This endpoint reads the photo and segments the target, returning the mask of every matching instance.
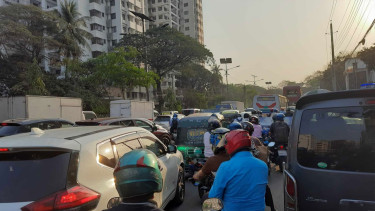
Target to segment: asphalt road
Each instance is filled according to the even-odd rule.
[[[179,207],[169,206],[164,210],[169,211],[200,211],[201,209],[200,198],[199,199],[197,187],[193,186],[191,182],[186,181],[186,194],[184,202]],[[275,172],[273,169],[269,178],[269,186],[270,186],[273,197],[273,199],[275,206],[278,211],[283,211],[283,174],[279,172]],[[266,211],[270,210],[269,207],[266,207]]]

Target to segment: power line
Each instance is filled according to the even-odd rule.
[[[362,27],[357,37],[356,36],[356,40],[359,40],[360,36],[361,36],[364,29],[366,25],[366,21],[369,19],[370,13],[371,15],[374,8],[374,6],[369,7],[371,8],[368,12],[366,17],[364,21],[363,22]],[[370,24],[371,26],[371,23]]]
[[[347,36],[350,32],[352,26],[355,21],[355,20],[360,9],[362,5],[363,1],[364,0],[361,0],[357,9],[356,10],[356,11],[351,21],[349,26],[348,26],[346,35],[343,38],[340,44],[339,45],[338,49],[340,49],[341,45],[343,44],[347,37]]]
[[[375,18],[371,24],[363,37],[351,53],[351,55],[353,54],[360,44],[364,44],[365,43],[365,39],[368,34],[372,28],[375,24]]]
[[[341,39],[342,39],[347,35],[343,35],[346,33],[350,20],[351,22],[352,16],[354,13],[355,8],[357,8],[359,1],[355,1],[352,6],[348,17],[347,18],[341,31],[339,31],[339,37],[335,44],[341,43]]]
[[[348,9],[351,2],[349,1],[348,5],[347,6],[344,14],[337,29],[339,30],[343,21]]]
[[[354,32],[351,37],[344,51],[344,53],[350,44],[353,38],[355,33],[356,33],[357,29],[361,22],[370,4],[370,1],[369,1],[364,11],[364,12],[361,17],[354,31]]]

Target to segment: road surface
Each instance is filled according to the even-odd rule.
[[[186,196],[184,202],[179,207],[169,206],[164,210],[169,211],[197,211],[201,210],[200,197],[199,199],[197,187],[193,186],[190,182],[186,181]],[[272,193],[275,206],[278,211],[283,211],[283,178],[283,174],[279,172],[275,172],[273,169],[269,178],[269,184]],[[270,210],[267,206],[266,211]]]

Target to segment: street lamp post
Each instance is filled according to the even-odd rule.
[[[226,66],[225,71],[226,78],[227,90],[227,94],[228,92],[228,70],[240,67],[240,65],[233,67],[228,69],[227,66],[228,63],[232,63],[232,58],[221,58],[220,61],[221,64],[225,64],[225,68]]]
[[[141,13],[140,13],[133,11],[128,11],[130,12],[137,17],[141,19],[142,23],[142,28],[143,42],[145,50],[145,59],[144,63],[146,72],[148,73],[147,56],[147,50],[145,38],[145,20],[153,22],[154,20],[147,16]],[[151,100],[150,99],[149,92],[149,87],[146,87],[146,91],[147,101]]]

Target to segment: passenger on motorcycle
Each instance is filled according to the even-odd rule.
[[[271,124],[270,130],[270,134],[272,139],[275,143],[287,143],[288,141],[289,133],[290,129],[288,125],[284,121],[284,114],[280,113],[279,112],[276,116],[276,120],[275,122]]]
[[[120,211],[124,210],[131,211],[163,211],[158,208],[156,202],[152,200],[155,192],[162,192],[163,180],[160,170],[159,170],[157,158],[155,154],[149,150],[145,149],[136,149],[123,155],[120,159],[113,173],[114,176],[115,186],[122,201],[119,205],[106,210],[107,211]]]
[[[252,136],[255,136],[257,138],[262,138],[262,127],[259,123],[259,118],[257,116],[252,116],[251,119],[250,123],[251,121],[252,125],[253,123],[254,131]]]
[[[241,123],[243,120],[243,119],[241,115],[242,114],[237,114],[236,118],[234,119],[232,123],[237,122],[237,123]]]
[[[207,159],[208,158],[214,155],[212,148],[212,145],[210,141],[211,135],[211,131],[221,127],[221,124],[219,120],[215,119],[211,120],[210,120],[208,124],[207,132],[204,133],[203,141],[204,143],[204,155]]]
[[[222,200],[224,205],[223,211],[241,210],[264,211],[265,207],[265,195],[268,176],[268,169],[266,164],[260,160],[256,158],[249,152],[251,147],[251,138],[248,132],[244,130],[238,129],[227,133],[225,137],[226,141],[225,148],[227,152],[230,156],[230,160],[222,163],[219,168],[215,178],[214,183],[209,193],[209,198],[218,198]]]
[[[238,129],[242,129],[242,125],[241,124],[237,122],[235,122],[231,123],[228,127],[228,128],[230,131]]]

